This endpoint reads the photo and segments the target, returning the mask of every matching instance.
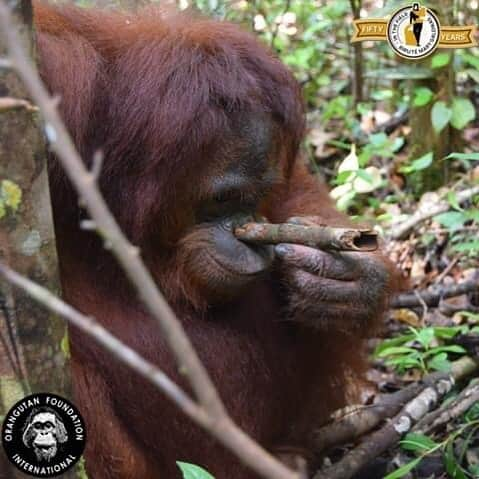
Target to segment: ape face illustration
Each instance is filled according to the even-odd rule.
[[[56,454],[58,450],[58,445],[67,441],[68,437],[64,424],[60,417],[52,410],[45,408],[46,409],[33,411],[27,420],[22,439],[25,446],[33,449],[38,461],[44,461],[49,462]]]

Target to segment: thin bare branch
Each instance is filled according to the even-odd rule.
[[[436,286],[427,291],[423,291],[399,294],[391,300],[390,306],[397,309],[401,308],[424,307],[424,304],[430,307],[435,307],[439,305],[441,299],[444,299],[458,296],[476,291],[479,291],[479,282],[477,279],[473,279],[457,284],[445,286]]]
[[[479,402],[479,379],[476,378],[472,380],[470,384],[451,402],[443,406],[437,410],[429,413],[413,428],[413,432],[417,432],[425,434],[429,434],[439,428],[443,427],[466,412],[470,407]]]
[[[451,208],[450,204],[446,201],[442,201],[431,207],[426,210],[419,210],[406,220],[399,224],[393,225],[387,235],[391,239],[403,239],[410,230],[420,223],[434,216],[447,211]],[[479,185],[456,193],[456,198],[459,204],[461,204],[479,194]]]
[[[370,405],[360,406],[345,414],[334,414],[335,418],[330,422],[313,432],[312,442],[315,453],[321,453],[338,445],[350,442],[362,436],[377,427],[382,421],[393,416],[398,413],[405,403],[411,400],[415,397],[426,387],[434,381],[438,379],[440,373],[434,373],[428,381],[425,377],[424,381],[413,383],[407,387],[390,394],[381,395],[375,403]]]
[[[107,330],[94,318],[84,315],[57,297],[42,286],[17,273],[4,264],[0,263],[0,274],[16,287],[20,288],[41,304],[51,311],[59,315],[92,338],[106,349],[115,357],[148,380],[179,406],[187,415],[203,422],[205,412],[178,386],[163,372],[153,364],[144,359],[135,351],[123,343]]]
[[[91,173],[96,181],[97,181],[100,175],[103,164],[104,156],[102,151],[100,150],[96,150],[93,156],[93,161],[91,169]]]
[[[39,109],[26,100],[22,99],[15,98],[9,97],[0,97],[0,113],[14,110],[23,109],[28,110],[26,111],[35,112]]]

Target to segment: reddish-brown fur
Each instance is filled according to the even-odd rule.
[[[239,297],[223,305],[210,304],[183,272],[188,250],[196,239],[185,232],[202,187],[195,179],[206,171],[217,172],[221,167],[209,163],[209,152],[222,140],[229,141],[228,117],[236,111],[267,111],[279,125],[275,140],[281,157],[281,177],[274,191],[265,199],[261,211],[272,221],[283,221],[291,215],[319,215],[326,223],[340,225],[348,222],[330,203],[325,187],[317,183],[295,157],[304,128],[299,89],[289,72],[248,34],[231,25],[174,13],[161,14],[153,9],[137,16],[35,3],[35,17],[41,74],[50,90],[61,97],[60,110],[83,158],[89,163],[97,147],[106,154],[99,185],[116,218],[132,242],[141,248],[142,256],[177,313],[235,421],[266,447],[289,446],[307,449],[310,428],[347,401],[347,382],[362,370],[357,338],[335,329],[313,331],[285,318],[279,272],[259,280]],[[171,479],[180,477],[174,461],[183,460],[204,466],[219,479],[242,479],[254,477],[229,453],[188,420],[156,390],[76,331],[71,334],[76,401],[88,424],[87,467],[92,479]],[[95,233],[79,231],[79,221],[86,216],[60,167],[52,159],[50,176],[64,297],[81,311],[94,316],[121,339],[186,387],[157,328]],[[376,324],[383,310],[370,317],[370,329]]]

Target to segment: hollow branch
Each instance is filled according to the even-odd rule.
[[[306,226],[287,223],[274,224],[264,223],[247,223],[235,229],[234,233],[237,238],[243,241],[248,242],[268,244],[291,243],[306,245],[323,249],[349,251],[372,251],[377,249],[378,245],[376,232],[369,229],[336,228],[327,226]]]

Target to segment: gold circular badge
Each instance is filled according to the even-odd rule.
[[[440,23],[436,14],[426,7],[422,6],[418,3],[414,3],[410,6],[401,8],[394,13],[389,20],[387,26],[387,38],[390,45],[395,52],[400,56],[407,59],[418,59],[426,57],[434,52],[438,45],[440,37]]]

